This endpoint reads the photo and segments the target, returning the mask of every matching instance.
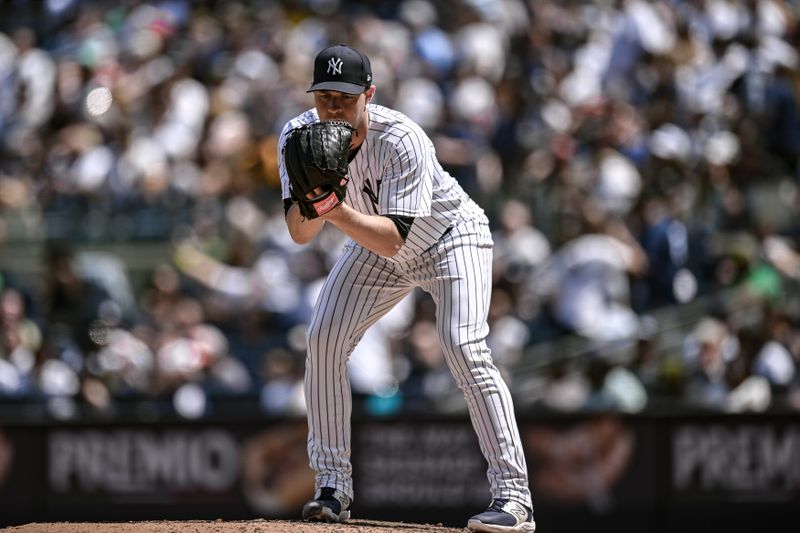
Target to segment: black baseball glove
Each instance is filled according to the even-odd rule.
[[[290,181],[293,200],[298,204],[301,213],[305,218],[312,219],[325,214],[340,204],[346,196],[349,146],[354,129],[349,123],[342,121],[322,121],[297,127],[289,134],[284,147],[285,168]]]

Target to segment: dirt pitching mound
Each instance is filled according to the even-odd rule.
[[[59,522],[53,523],[34,523],[0,529],[4,533],[193,533],[391,533],[462,533],[467,529],[446,527],[439,524],[417,524],[398,522],[387,522],[364,520],[351,520],[344,524],[309,523],[298,521],[261,520],[243,521],[152,521],[130,522],[74,523]]]

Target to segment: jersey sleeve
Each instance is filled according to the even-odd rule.
[[[284,158],[284,148],[288,134],[293,128],[290,121],[284,127],[280,134],[278,142],[278,152],[277,156],[279,174],[281,186],[281,191],[283,201],[291,200],[290,182],[286,170]]]
[[[433,188],[431,161],[433,157],[433,147],[427,136],[417,130],[411,130],[395,143],[385,166],[379,200],[382,214],[410,217],[423,217],[431,215]]]

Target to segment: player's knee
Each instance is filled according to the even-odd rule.
[[[306,337],[307,345],[309,354],[315,353],[320,351],[325,342],[325,339],[329,338],[329,332],[327,328],[322,328],[313,323],[309,327]]]
[[[496,385],[499,373],[491,358],[490,354],[488,350],[484,352],[466,352],[455,355],[461,358],[450,365],[452,373],[459,388],[464,392],[475,391],[487,391],[493,389]]]
[[[481,366],[470,368],[467,372],[456,378],[457,383],[462,390],[471,389],[471,390],[490,391],[497,387],[498,379],[498,372],[493,366],[489,367]]]
[[[450,344],[444,343],[446,351],[450,353],[452,360],[458,362],[460,361],[464,363],[462,367],[466,369],[470,369],[493,366],[491,352],[484,342],[460,342],[455,338]]]
[[[313,322],[309,327],[306,335],[307,347],[309,356],[314,356],[317,354],[324,354],[328,355],[339,354],[347,351],[347,347],[349,343],[346,336],[338,329],[334,326],[326,325],[319,325]]]

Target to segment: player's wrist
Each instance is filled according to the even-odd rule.
[[[332,223],[341,222],[347,219],[349,215],[350,208],[343,202],[341,202],[328,211],[328,212],[320,217]]]

